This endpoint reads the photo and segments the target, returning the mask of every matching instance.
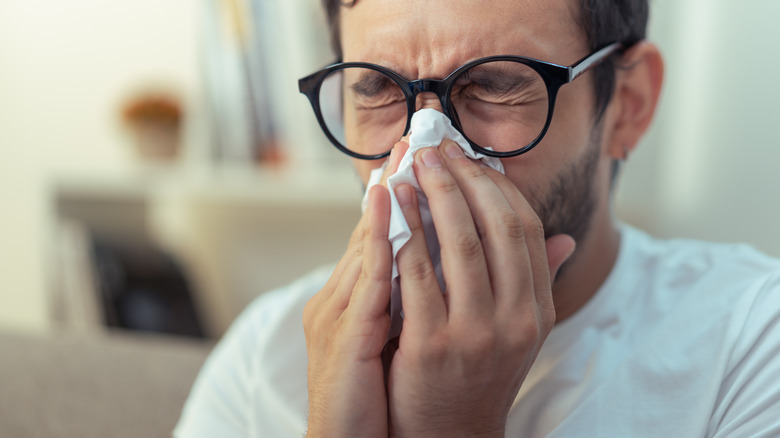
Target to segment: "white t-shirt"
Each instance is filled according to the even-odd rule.
[[[741,245],[720,245],[687,240],[658,241],[631,227],[623,227],[620,253],[614,269],[595,296],[573,316],[555,326],[519,392],[507,423],[507,437],[780,437],[780,262]],[[304,303],[324,285],[332,268],[318,270],[287,287],[261,296],[240,316],[211,355],[197,379],[175,432],[175,437],[300,437],[305,433],[307,405],[306,351],[301,321]]]

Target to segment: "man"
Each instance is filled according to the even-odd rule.
[[[616,166],[637,144],[651,122],[662,84],[663,62],[655,46],[644,41],[647,1],[587,0],[497,0],[489,3],[460,0],[360,0],[350,5],[328,0],[326,5],[342,63],[303,80],[330,141],[352,156],[362,180],[388,156],[383,181],[394,172],[406,150],[404,125],[416,110],[430,108],[444,112],[476,149],[502,158],[505,175],[467,159],[452,140],[414,155],[414,172],[427,199],[440,246],[445,288],[438,284],[425,240],[416,192],[402,184],[394,193],[413,234],[396,258],[404,309],[403,331],[386,345],[393,256],[387,239],[390,210],[389,192],[383,183],[369,189],[365,212],[339,265],[262,298],[247,310],[216,349],[197,382],[177,430],[177,436],[295,436],[306,432],[308,437],[497,437],[780,436],[780,360],[780,264],[747,248],[686,241],[661,242],[615,222],[609,207]],[[342,92],[343,135],[322,108],[328,77]]]

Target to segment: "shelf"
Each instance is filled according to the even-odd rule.
[[[346,166],[339,166],[336,170],[316,169],[306,169],[244,168],[236,166],[206,171],[183,171],[173,168],[159,168],[121,174],[103,175],[63,175],[57,178],[52,186],[56,199],[91,199],[165,201],[177,200],[214,202],[265,203],[293,205],[297,204],[346,207],[359,206],[362,195],[362,184],[354,170]]]

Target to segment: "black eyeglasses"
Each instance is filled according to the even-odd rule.
[[[327,137],[338,149],[355,158],[370,160],[386,157],[396,142],[408,132],[412,115],[416,110],[416,96],[429,91],[438,96],[444,113],[475,150],[489,156],[501,158],[513,157],[529,151],[541,141],[550,126],[557,94],[562,85],[569,83],[623,47],[621,43],[613,43],[598,50],[571,66],[563,66],[520,56],[492,56],[469,62],[457,69],[444,79],[421,79],[410,81],[382,66],[361,62],[336,63],[299,80],[299,91],[308,97],[320,125]]]

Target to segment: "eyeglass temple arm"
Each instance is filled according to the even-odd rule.
[[[611,54],[623,47],[621,43],[617,42],[606,46],[580,61],[569,70],[569,83],[591,68],[603,61]]]

